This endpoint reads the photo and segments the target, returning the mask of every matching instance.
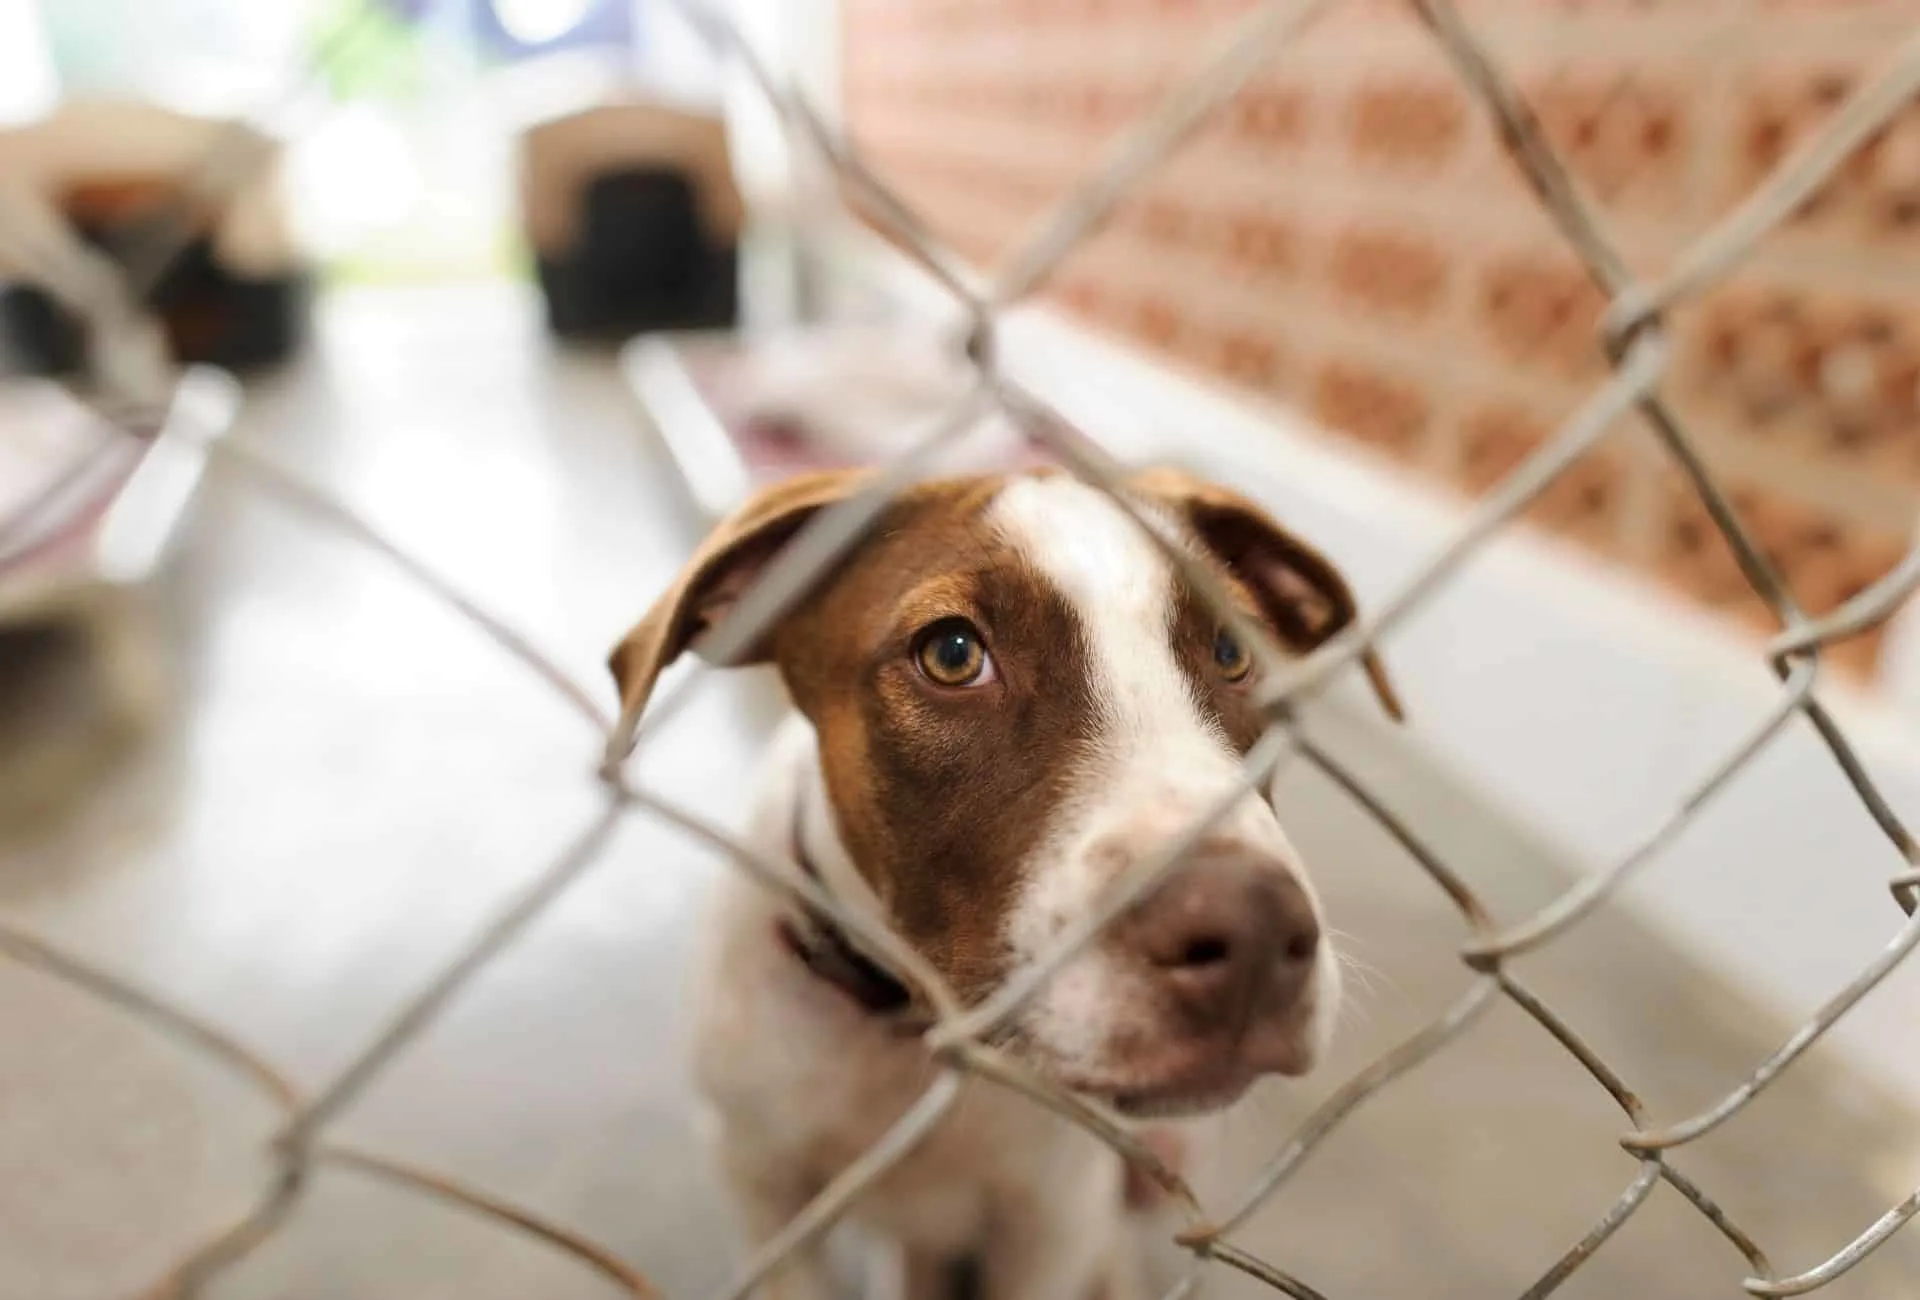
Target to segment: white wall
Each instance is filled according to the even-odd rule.
[[[19,124],[33,120],[51,110],[59,93],[58,79],[39,8],[40,0],[0,0],[0,126]]]

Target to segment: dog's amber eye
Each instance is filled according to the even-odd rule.
[[[1215,661],[1225,679],[1232,683],[1245,679],[1253,667],[1252,657],[1229,630],[1222,628],[1217,632],[1213,653]]]
[[[957,687],[983,684],[991,678],[991,662],[979,633],[970,623],[958,618],[942,620],[925,629],[917,639],[914,654],[921,671],[932,681],[942,686]]]

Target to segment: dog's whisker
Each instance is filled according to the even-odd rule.
[[[1392,986],[1392,981],[1376,968],[1343,961],[1340,963],[1344,988],[1349,995],[1357,994],[1372,997],[1378,994],[1382,985]]]
[[[1400,991],[1398,981],[1384,970],[1355,951],[1352,937],[1338,931],[1329,931],[1329,936],[1334,942],[1333,951],[1344,978],[1354,987],[1370,996],[1377,995],[1383,987],[1396,993]]]

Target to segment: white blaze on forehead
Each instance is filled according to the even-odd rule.
[[[1238,774],[1238,760],[1223,734],[1202,715],[1172,646],[1174,576],[1171,564],[1133,518],[1098,489],[1062,476],[1014,479],[995,497],[987,516],[1009,547],[1062,596],[1080,625],[1086,686],[1095,708],[1095,744],[1041,837],[1007,917],[1007,941],[1020,959],[1031,960],[1050,948],[1062,925],[1093,907],[1113,880],[1114,862],[1091,850],[1096,841],[1119,834],[1131,843],[1176,834],[1183,821],[1200,814]],[[1102,1059],[1115,1019],[1125,1002],[1125,981],[1096,945],[1063,968],[1027,1012],[1028,1029],[1054,1058],[1090,1067]]]
[[[1203,816],[1217,812],[1240,779],[1240,758],[1221,729],[1204,715],[1173,648],[1174,567],[1129,514],[1100,491],[1068,476],[1016,478],[997,494],[986,515],[1007,545],[1062,596],[1081,627],[1087,690],[1096,707],[1094,747],[1067,785],[1072,792],[1052,813],[1007,914],[1006,937],[1017,958],[1030,961],[1051,948],[1062,926],[1098,904],[1112,884],[1118,865],[1099,845],[1124,844],[1125,856],[1151,853]],[[1025,1026],[1033,1042],[1055,1060],[1098,1072],[1116,1025],[1126,1019],[1134,981],[1099,945],[1092,945],[1060,970],[1026,1012]],[[1295,857],[1264,799],[1249,793],[1213,826],[1271,851],[1277,865]],[[1187,544],[1169,519],[1149,513],[1168,538]]]
[[[1171,644],[1174,584],[1171,564],[1133,518],[1101,491],[1069,477],[1016,478],[996,496],[987,516],[1009,545],[1062,595],[1080,622],[1088,657],[1089,688],[1101,712],[1107,743],[1121,750],[1144,739],[1158,744],[1199,733],[1224,741],[1201,717]]]

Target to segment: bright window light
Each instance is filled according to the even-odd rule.
[[[504,30],[517,41],[529,45],[542,44],[562,37],[579,25],[591,7],[593,0],[493,0],[495,11]]]

